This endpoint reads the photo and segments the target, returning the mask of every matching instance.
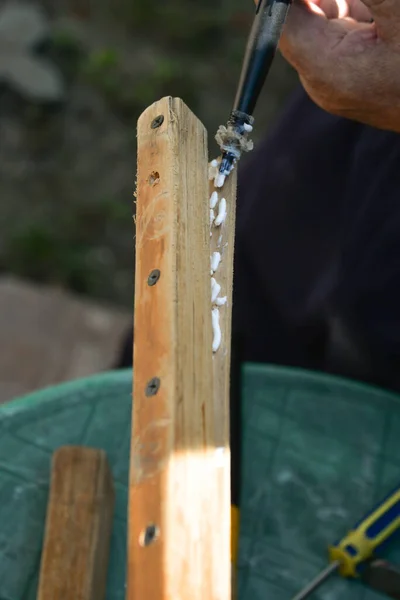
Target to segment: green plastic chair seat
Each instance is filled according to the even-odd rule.
[[[326,564],[328,544],[343,536],[360,517],[400,482],[400,397],[378,389],[328,376],[283,368],[247,365],[244,374],[244,454],[239,571],[239,600],[288,600]],[[104,374],[41,391],[0,407],[0,600],[34,600],[36,593],[48,493],[51,453],[63,444],[82,444],[105,449],[112,467],[117,494],[106,600],[123,600],[125,596],[126,524],[131,401],[131,370]],[[354,582],[344,580],[336,576],[327,581],[312,598],[316,600],[381,600],[385,597]],[[391,546],[387,557],[400,564],[400,542]]]

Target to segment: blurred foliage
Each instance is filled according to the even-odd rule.
[[[0,76],[1,72],[1,38],[13,32],[34,60],[60,74],[63,84],[63,103],[55,107],[39,101],[40,78],[37,71],[25,69],[27,80],[32,79],[36,92],[22,105],[13,98],[7,103],[0,89],[0,118],[4,105],[15,118],[16,111],[23,127],[24,161],[56,181],[48,190],[44,178],[36,193],[28,183],[25,187],[25,195],[0,233],[0,268],[31,279],[59,284],[78,292],[131,304],[132,260],[133,256],[132,201],[136,139],[136,121],[142,111],[155,100],[166,95],[181,97],[209,129],[216,128],[230,108],[244,49],[245,41],[253,16],[252,0],[169,0],[165,2],[150,2],[146,0],[100,0],[93,5],[93,13],[75,29],[62,22],[49,23],[37,8],[26,8],[37,15],[30,20],[14,14],[8,24],[0,19]],[[271,119],[288,85],[283,77],[282,89],[271,95],[263,105],[262,116]],[[102,185],[91,185],[99,175],[96,165],[100,164],[108,192],[108,198],[101,197]],[[91,169],[88,182],[87,170],[83,175],[78,161],[71,160],[71,153],[82,156],[85,151],[85,169]],[[115,165],[123,163],[128,168],[114,171],[106,166],[108,155]],[[72,126],[76,140],[71,136],[64,152],[65,128]],[[107,141],[100,133],[105,119],[108,124],[109,147],[104,150]],[[49,78],[45,94],[50,98],[52,91]],[[56,3],[51,3],[53,16],[57,16]],[[19,136],[18,126],[12,135]],[[66,185],[69,177],[74,185]]]
[[[118,91],[121,86],[121,77],[118,71],[118,54],[116,50],[112,49],[103,49],[103,50],[89,54],[81,65],[81,74],[88,82],[94,86],[103,94],[108,98],[111,98],[118,94]]]
[[[15,232],[14,236],[9,245],[6,257],[8,264],[12,264],[15,273],[24,277],[28,277],[40,282],[49,281],[56,284],[61,284],[82,293],[90,292],[93,286],[95,274],[86,263],[85,258],[87,251],[86,245],[71,245],[72,240],[64,240],[54,228],[46,228],[42,225],[32,224],[24,230]]]
[[[104,285],[103,271],[106,264],[113,260],[106,246],[99,245],[99,240],[104,239],[107,227],[111,228],[112,236],[118,235],[118,229],[132,222],[130,205],[116,202],[111,199],[100,199],[95,206],[77,206],[73,212],[58,211],[58,214],[45,218],[40,222],[27,220],[21,225],[16,226],[2,258],[3,267],[10,264],[15,274],[41,282],[49,282],[66,287],[80,293],[102,296]]]
[[[197,102],[196,83],[190,70],[185,70],[181,60],[171,57],[160,57],[153,69],[139,72],[133,82],[129,80],[124,73],[120,63],[120,59],[116,50],[111,48],[105,48],[98,52],[92,52],[81,64],[81,74],[83,78],[100,92],[109,104],[111,109],[130,122],[135,123],[141,111],[156,98],[171,94],[182,97],[195,111]]]
[[[149,2],[149,0],[136,0],[133,2],[129,0],[121,0],[123,1],[116,2],[114,6],[115,11],[111,14],[114,14],[117,21],[125,23],[129,28],[135,30],[145,28],[147,32],[152,24],[156,23],[159,17],[160,6],[155,2]]]
[[[54,29],[52,32],[47,44],[43,48],[52,60],[59,68],[63,75],[65,80],[70,83],[74,80],[80,68],[81,61],[84,59],[85,53],[80,42],[72,35],[68,31]]]

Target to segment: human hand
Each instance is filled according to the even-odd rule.
[[[306,91],[314,102],[328,112],[380,128],[400,132],[400,0],[293,0],[279,46],[283,55],[296,70]]]

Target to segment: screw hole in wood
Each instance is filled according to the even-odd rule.
[[[161,273],[159,269],[155,269],[153,270],[152,270],[148,277],[148,278],[147,282],[149,286],[153,286],[157,283],[160,278]]]
[[[154,186],[158,184],[160,180],[160,176],[158,172],[157,171],[153,171],[149,176],[148,178],[148,182],[150,186]]]
[[[147,547],[149,546],[156,541],[159,535],[159,530],[156,525],[152,524],[151,524],[146,527],[146,528],[140,535],[140,537],[139,542],[142,547]]]
[[[155,129],[161,126],[164,121],[164,116],[162,115],[158,115],[158,116],[154,118],[151,124],[151,128],[154,129]]]
[[[158,377],[154,377],[148,382],[146,386],[145,395],[148,397],[155,396],[159,390],[160,386],[160,380]]]

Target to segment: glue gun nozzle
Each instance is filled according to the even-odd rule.
[[[220,165],[219,168],[219,173],[225,176],[226,177],[229,175],[232,170],[234,166],[234,161],[235,157],[233,155],[228,152],[223,152]]]
[[[220,164],[218,169],[218,173],[215,178],[215,182],[214,183],[215,187],[220,188],[224,185],[225,181],[234,167],[235,157],[228,152],[223,151]]]

